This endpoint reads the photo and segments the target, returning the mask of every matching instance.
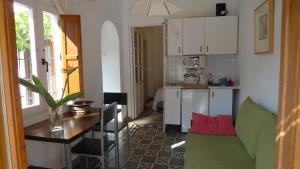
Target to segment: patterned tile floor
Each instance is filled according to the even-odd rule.
[[[130,130],[133,130],[133,134],[130,138],[129,145],[127,141],[120,145],[120,161],[122,169],[182,169],[184,164],[184,152],[185,150],[184,145],[172,148],[172,147],[179,143],[183,143],[185,139],[185,135],[175,131],[170,131],[164,134],[162,130],[162,125],[156,125],[146,124],[144,125],[136,125]]]
[[[126,132],[126,128],[121,131],[119,140],[120,146],[119,150],[120,158],[119,156],[120,166],[121,169],[183,169],[184,164],[184,160],[185,144],[179,145],[177,143],[184,143],[186,137],[185,134],[178,132],[181,130],[176,127],[168,128],[166,133],[163,133],[162,123],[163,117],[162,113],[153,112],[149,106],[145,108],[146,111],[142,114],[140,118],[130,123],[130,136],[129,143]],[[109,154],[108,163],[108,169],[115,169],[114,151],[112,150]],[[80,169],[86,167],[79,167]],[[98,169],[99,167],[95,167]]]
[[[163,133],[162,123],[163,119],[162,113],[152,112],[151,107],[145,107],[145,110],[141,117],[131,123],[129,144],[125,133],[126,129],[120,134],[120,168],[123,169],[183,169],[184,163],[184,157],[185,147],[184,142],[186,137],[185,134],[181,133],[179,128],[175,127],[168,128],[166,133]],[[114,165],[114,160],[113,158],[109,160],[110,162],[109,168],[113,169]],[[112,151],[112,157],[114,156]]]

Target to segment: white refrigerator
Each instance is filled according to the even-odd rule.
[[[192,114],[193,112],[202,114],[207,115],[208,115],[209,103],[209,90],[201,89],[183,89],[182,92],[182,114],[181,121],[182,119],[181,126],[182,124],[181,128],[182,132],[189,132],[187,131],[191,128],[191,124]]]

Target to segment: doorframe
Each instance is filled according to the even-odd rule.
[[[5,105],[3,106],[5,109],[7,119],[7,123],[9,138],[8,137],[9,143],[8,142],[11,159],[11,167],[14,169],[27,169],[28,165],[26,155],[26,151],[24,135],[23,116],[21,105],[19,90],[19,84],[17,68],[17,58],[16,41],[14,16],[13,5],[13,0],[0,0],[0,47],[2,55],[1,57],[2,63],[3,80],[4,98]],[[4,118],[3,114],[1,114]]]
[[[131,99],[133,100],[132,104],[131,104],[134,116],[133,118],[135,119],[138,118],[137,114],[139,113],[137,112],[136,111],[136,104],[137,104],[135,100],[136,96],[135,85],[135,73],[133,57],[133,47],[134,39],[133,41],[134,35],[133,36],[134,28],[143,27],[161,26],[163,27],[163,31],[165,31],[164,27],[164,23],[165,25],[166,21],[163,22],[156,23],[150,24],[144,24],[130,25],[128,26],[129,42],[129,62],[129,69],[131,77],[130,80],[130,84],[131,82],[130,88],[132,95],[133,98]],[[163,39],[164,49],[164,56],[165,58],[165,39]],[[165,85],[165,75],[164,73],[164,77],[163,81]],[[165,59],[164,58],[164,63],[165,63]],[[163,70],[165,69],[164,67]],[[164,38],[166,38],[165,36]]]
[[[278,128],[276,140],[276,169],[300,169],[300,118],[300,70],[300,13],[299,9],[300,5],[300,0],[283,0],[282,29],[281,55],[280,78],[280,98],[279,103]]]

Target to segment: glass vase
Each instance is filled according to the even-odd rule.
[[[50,116],[49,118],[50,124],[50,128],[48,129],[52,132],[64,131],[63,130],[63,114],[61,110],[61,108],[59,108],[55,110],[53,110],[50,108],[49,112]]]

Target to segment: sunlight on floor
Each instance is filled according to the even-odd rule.
[[[185,141],[181,141],[181,142],[173,144],[171,147],[173,149],[177,147],[181,147],[180,146],[185,144]]]

